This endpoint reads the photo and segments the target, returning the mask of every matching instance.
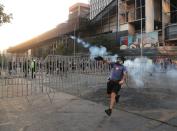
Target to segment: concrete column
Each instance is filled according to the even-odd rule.
[[[120,29],[120,15],[119,17],[120,13],[120,9],[119,11],[120,5],[120,4],[119,0],[117,0],[117,6],[116,10],[117,8],[116,15],[116,21],[117,27],[116,28],[118,29],[116,29],[119,33]]]
[[[162,19],[164,24],[170,23],[170,13],[169,15],[170,9],[170,3],[165,0],[162,0]]]
[[[165,0],[162,0],[162,38],[163,46],[167,45],[165,43],[165,25],[169,23],[170,23],[170,13],[169,15],[170,9],[170,3]]]
[[[76,16],[80,16],[81,14],[81,6],[79,6],[77,10],[78,10],[78,15]]]
[[[146,23],[145,21],[146,29],[146,33],[151,32],[155,31],[154,30],[154,0],[145,0],[145,9]]]
[[[134,25],[130,24],[128,24],[128,34],[131,35],[135,35],[135,29]]]

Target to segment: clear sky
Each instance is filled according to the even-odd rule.
[[[0,49],[1,51],[8,48],[23,42],[32,38],[53,28],[60,23],[61,23],[67,20],[68,18],[69,7],[75,3],[79,2],[88,3],[89,3],[89,0],[1,0],[0,3],[4,5],[5,7],[5,11],[8,15],[8,13],[12,13],[13,14],[13,18],[11,22],[12,23],[0,25]]]

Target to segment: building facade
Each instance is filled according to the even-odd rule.
[[[115,35],[115,39],[117,43],[121,50],[131,49],[150,48],[154,48],[170,46],[177,47],[177,9],[177,0],[113,0],[111,1],[107,0],[108,4],[103,8],[97,9],[100,5],[99,1],[94,0],[90,3],[91,8],[90,12],[100,12],[96,15],[90,14],[91,21],[96,28],[95,31],[95,35],[103,34],[107,33],[111,33]]]
[[[77,3],[75,4],[69,8],[69,20],[72,19],[79,17],[78,16],[82,17],[86,18],[84,17],[89,17],[89,14],[90,8],[89,4],[79,3]]]
[[[111,1],[114,1],[112,0],[90,0],[90,19],[92,19],[100,13]]]
[[[43,56],[44,57],[51,54],[60,54],[65,53],[67,52],[72,54],[72,49],[67,49],[69,48],[73,48],[73,44],[74,42],[70,38],[71,35],[76,35],[78,32],[79,28],[81,28],[83,23],[89,19],[89,13],[90,9],[89,4],[79,3],[77,3],[75,4],[69,8],[69,17],[67,21],[63,23],[61,23],[54,28],[37,36],[18,45],[14,47],[9,48],[8,51],[8,52],[18,54],[28,54],[29,50],[31,52],[30,54],[34,56],[39,57]],[[59,52],[58,49],[59,51],[62,47],[62,52]]]
[[[140,49],[160,49],[164,54],[168,54],[169,51],[177,52],[177,0],[90,0],[90,6],[86,4],[77,3],[69,8],[69,18],[67,22],[62,24],[59,24],[56,28],[28,41],[21,44],[11,49],[11,51],[23,51],[28,49],[32,49],[38,52],[38,49],[33,49],[38,46],[40,48],[45,45],[45,50],[52,49],[49,53],[56,53],[55,47],[61,44],[65,44],[65,47],[68,48],[69,43],[74,42],[68,38],[72,35],[85,39],[97,44],[99,42],[105,46],[113,49],[118,53],[122,50],[127,51],[128,55],[134,52],[140,52]],[[85,21],[89,22],[88,25],[82,23],[86,23]],[[148,50],[153,56],[154,53]],[[81,28],[89,26],[83,30]],[[87,21],[89,17],[91,21]],[[140,56],[140,53],[135,54]]]
[[[89,14],[90,8],[89,4],[79,3],[77,3],[75,4],[69,8],[68,26],[69,25],[71,26],[70,29],[77,30],[78,30],[83,22],[89,19]]]

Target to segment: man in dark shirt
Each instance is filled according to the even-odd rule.
[[[33,58],[31,64],[32,79],[36,77],[35,70],[36,72],[36,62]]]
[[[106,114],[109,116],[111,116],[113,107],[114,107],[115,103],[117,103],[119,100],[120,95],[118,95],[119,92],[122,86],[122,84],[124,84],[127,72],[126,68],[123,64],[125,59],[124,58],[119,56],[118,58],[117,56],[116,62],[109,62],[105,60],[102,59],[103,62],[106,63],[111,64],[111,71],[108,83],[107,84],[107,94],[110,95],[110,103],[109,108],[105,110]],[[101,60],[100,57],[99,59]]]

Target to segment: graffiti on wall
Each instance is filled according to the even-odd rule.
[[[128,36],[123,36],[125,37],[120,37],[120,49],[127,49],[128,47]]]
[[[158,32],[152,32],[148,33],[142,34],[142,42],[143,48],[157,47],[158,45]],[[135,48],[140,48],[141,46],[141,34],[137,34],[136,36],[130,36],[129,34],[128,39],[128,44],[130,49]]]
[[[120,49],[126,49],[141,48],[141,34],[138,34],[134,36],[132,35],[131,35],[120,37]],[[146,33],[142,34],[142,42],[143,48],[157,47],[158,45],[158,32],[149,32],[151,33]]]

